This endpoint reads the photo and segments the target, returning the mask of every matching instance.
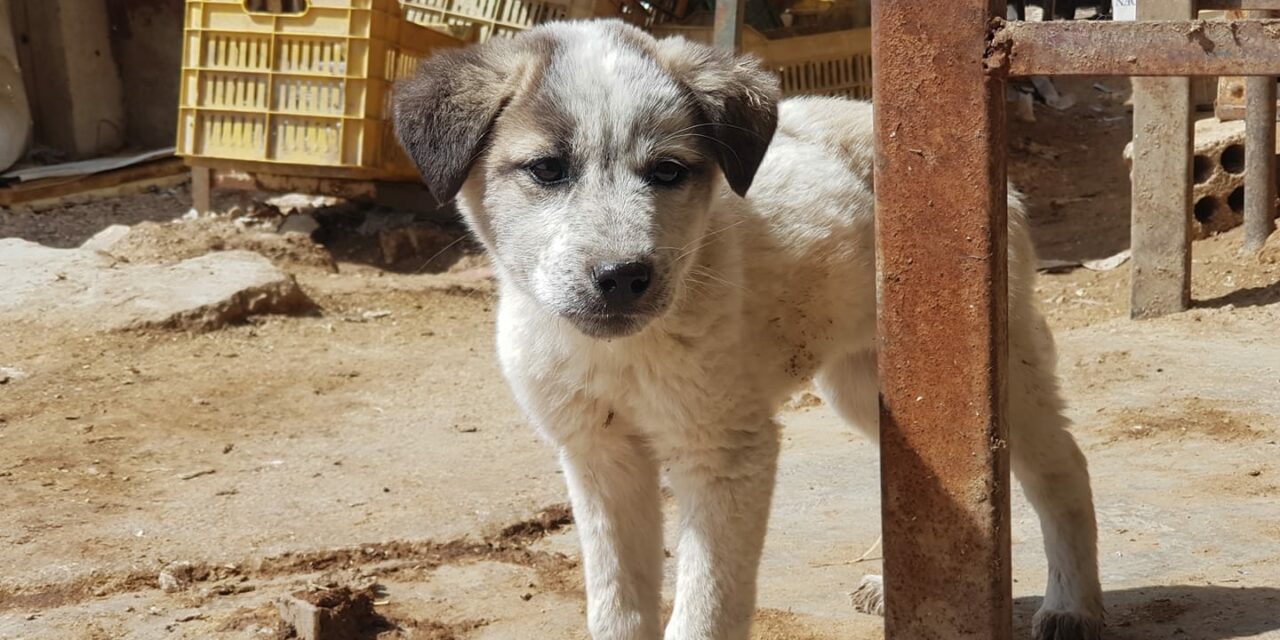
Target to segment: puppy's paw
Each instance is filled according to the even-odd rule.
[[[1104,625],[1101,616],[1080,612],[1042,609],[1034,615],[1032,628],[1034,640],[1101,640]]]
[[[858,588],[850,594],[851,602],[855,610],[861,613],[883,617],[884,611],[883,576],[875,575],[866,575],[862,580]]]

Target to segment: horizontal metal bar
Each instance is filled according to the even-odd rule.
[[[988,70],[1013,76],[1061,75],[1170,76],[1234,76],[1280,75],[1280,20],[1189,21],[1146,21],[1130,22],[1080,21],[1016,22],[996,21],[986,56]]]
[[[1280,0],[1199,0],[1197,6],[1197,10],[1280,10]]]

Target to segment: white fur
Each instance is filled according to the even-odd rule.
[[[612,340],[588,337],[537,298],[552,297],[553,279],[535,281],[533,294],[502,266],[519,260],[496,249],[499,278],[498,350],[503,370],[522,409],[559,453],[573,505],[585,563],[590,633],[597,639],[653,640],[660,637],[660,595],[663,555],[659,473],[665,471],[680,508],[677,593],[665,640],[747,639],[754,609],[756,576],[765,536],[779,448],[779,426],[773,417],[785,400],[811,379],[844,419],[873,438],[877,436],[873,211],[870,176],[873,157],[870,105],[816,97],[782,102],[777,133],[746,199],[718,187],[699,244],[698,265],[676,284],[671,307],[637,333]],[[1097,638],[1103,613],[1096,566],[1094,515],[1084,458],[1067,430],[1055,378],[1052,338],[1031,299],[1034,260],[1020,203],[1010,202],[1010,417],[1013,466],[1043,522],[1050,571],[1048,595],[1037,619],[1038,638]],[[484,180],[472,177],[459,200],[469,218],[493,217]],[[599,64],[611,68],[622,63],[606,54]]]

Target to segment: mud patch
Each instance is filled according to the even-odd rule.
[[[1165,439],[1205,438],[1222,442],[1234,442],[1262,437],[1263,433],[1254,427],[1247,416],[1224,409],[1216,403],[1198,398],[1193,398],[1171,406],[1139,409],[1124,409],[1115,414],[1107,431],[1110,437],[1107,442]]]
[[[798,615],[792,612],[773,609],[760,609],[756,611],[752,640],[832,640],[833,636],[826,635],[815,630]]]
[[[490,621],[484,620],[465,620],[453,623],[447,623],[431,620],[424,621],[397,621],[399,628],[392,634],[383,634],[379,639],[384,640],[460,640],[470,637],[471,633],[488,625]]]

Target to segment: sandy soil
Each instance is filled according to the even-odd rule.
[[[167,223],[189,209],[188,193],[181,189],[49,210],[0,212],[0,236],[20,236],[57,246],[74,246],[109,223],[155,221],[129,250],[132,261],[174,261],[195,252],[245,246],[257,249],[294,273],[322,311],[307,317],[273,317],[207,334],[39,332],[0,326],[0,491],[6,511],[0,531],[0,639],[275,638],[275,601],[308,585],[379,583],[377,611],[386,620],[369,638],[583,638],[583,603],[573,528],[552,454],[524,424],[502,385],[491,351],[493,288],[464,249],[426,242],[408,263],[380,264],[378,247],[359,241],[348,211],[316,235],[332,248],[241,230],[228,220]],[[1059,335],[1063,383],[1094,474],[1101,529],[1102,565],[1112,638],[1280,638],[1280,437],[1279,265],[1237,256],[1238,231],[1196,244],[1196,310],[1147,323],[1126,320],[1128,265],[1104,273],[1080,269],[1043,276],[1038,292]],[[762,576],[758,639],[880,638],[880,620],[852,612],[847,597],[862,575],[879,571],[878,553],[858,561],[877,539],[879,525],[876,451],[840,425],[821,404],[805,400],[788,411],[780,482]],[[1066,114],[1039,110],[1040,123],[1012,125],[1012,175],[1032,203],[1036,240],[1045,258],[1076,260],[1109,256],[1127,247],[1127,175],[1119,152],[1130,133],[1122,98],[1080,81],[1070,86],[1088,100]],[[1016,625],[1023,637],[1045,583],[1037,520],[1019,494],[1014,503]],[[157,588],[160,571],[175,561],[189,561],[191,582],[173,593]]]

